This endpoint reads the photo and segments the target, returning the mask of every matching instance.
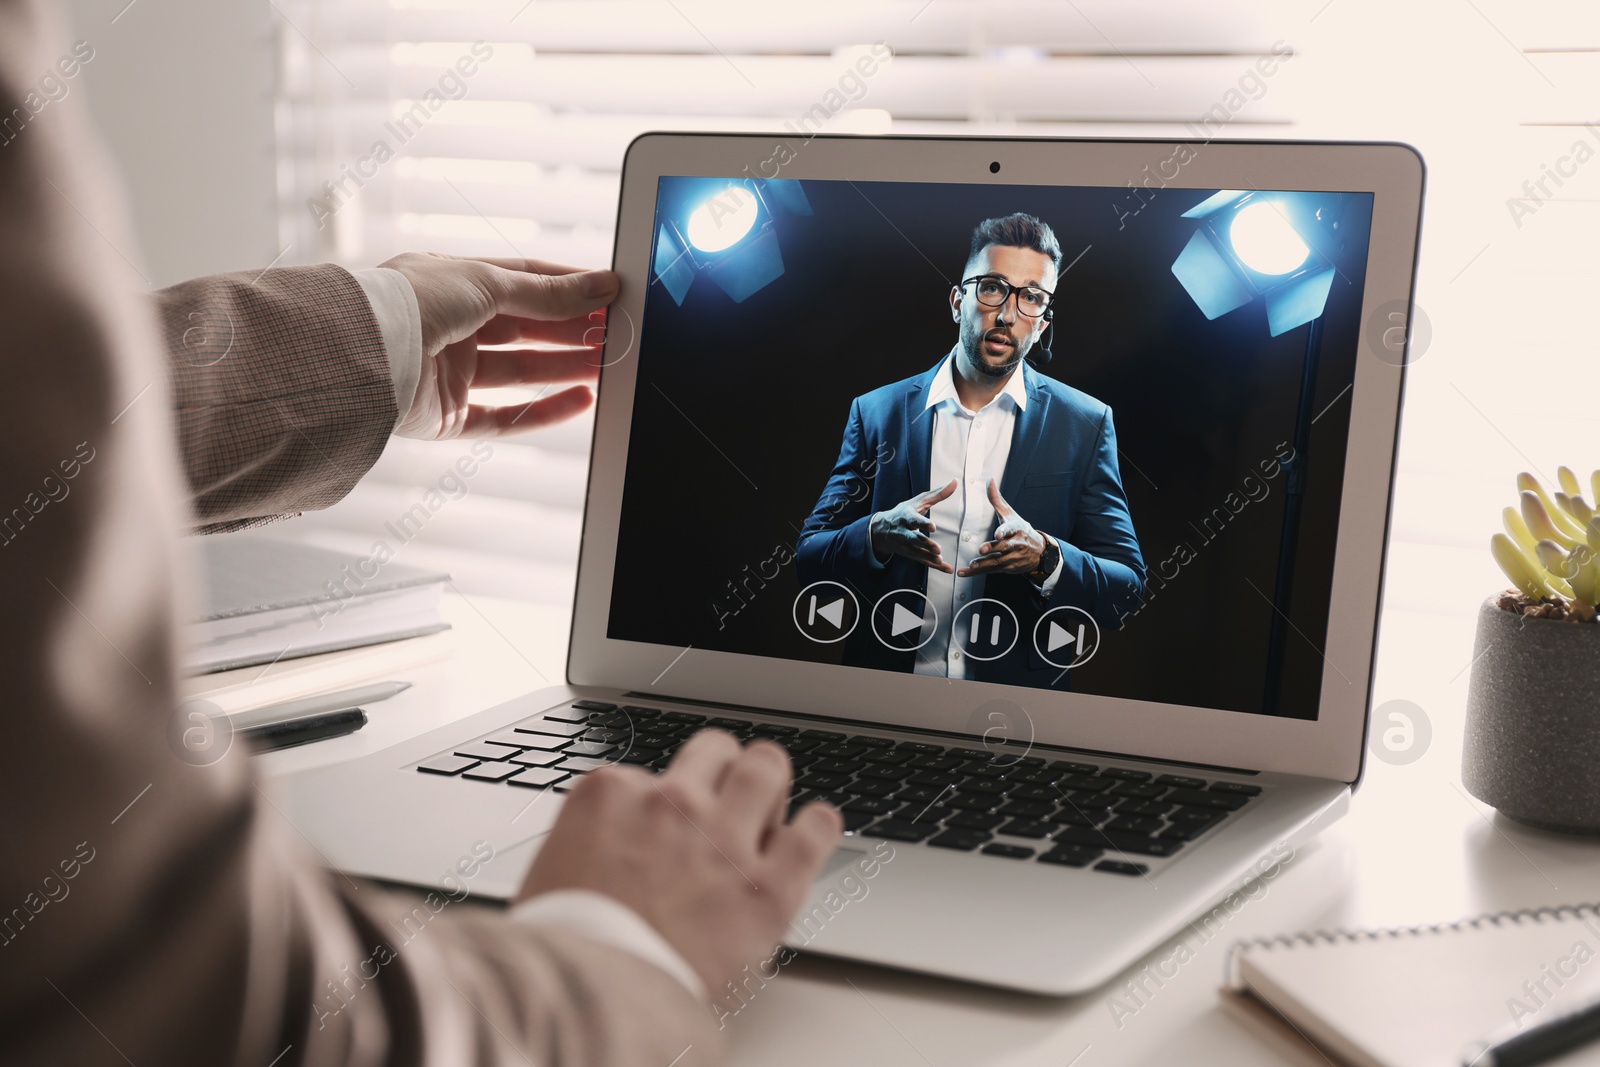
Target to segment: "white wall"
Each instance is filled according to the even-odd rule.
[[[278,254],[274,132],[275,36],[282,23],[263,0],[110,0],[67,0],[64,15],[71,23],[72,40],[87,40],[96,50],[72,89],[83,96],[121,174],[145,269],[158,287],[205,273],[264,266]]]

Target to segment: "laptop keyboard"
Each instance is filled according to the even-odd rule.
[[[795,774],[789,814],[812,800],[823,799],[842,810],[847,832],[1010,859],[1138,876],[1148,872],[1148,860],[1172,857],[1261,794],[1261,786],[961,746],[953,747],[633,705],[581,700],[534,717],[490,737],[451,748],[417,765],[419,772],[477,781],[564,792],[589,770],[619,762],[659,771],[666,767],[677,747],[700,729],[718,727],[745,741],[766,737],[789,751]]]

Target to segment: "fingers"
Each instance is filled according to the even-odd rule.
[[[533,274],[574,274],[590,268],[569,266],[563,262],[551,262],[547,259],[527,259],[520,256],[453,256],[447,251],[426,251],[426,253],[402,253],[394,259],[401,259],[407,256],[426,256],[431,259],[452,259],[459,262],[485,262],[492,267],[499,267],[503,270],[527,270]],[[389,267],[389,261],[378,266]]]
[[[608,270],[580,271],[562,274],[538,273],[495,265],[488,279],[496,313],[538,320],[566,320],[586,314],[608,304],[617,294],[619,282],[616,274]],[[520,264],[533,261],[513,261]]]
[[[792,767],[787,753],[775,743],[757,740],[745,747],[727,768],[717,795],[717,804],[725,814],[738,842],[756,852],[769,832],[782,824],[792,780]]]
[[[974,556],[967,567],[958,572],[958,576],[965,577],[970,575],[1013,570],[1030,561],[1029,543],[1018,535],[1021,531],[1014,531],[979,546],[978,554]]]
[[[958,481],[953,479],[940,489],[923,494],[918,498],[918,502],[914,505],[916,510],[926,513],[934,505],[946,499],[953,494],[958,486]]]
[[[891,548],[896,553],[923,564],[946,573],[952,573],[950,566],[942,561],[942,551],[937,542],[926,536],[920,535],[910,530],[901,529],[892,532]],[[926,529],[933,529],[930,523]]]
[[[695,733],[678,751],[661,778],[683,782],[691,788],[713,794],[718,790],[723,776],[742,750],[736,738],[722,730],[707,729]]]
[[[980,556],[1027,547],[1026,533],[1032,528],[1020,523],[1005,523],[997,528],[991,540],[979,546],[977,553]]]
[[[494,345],[527,342],[574,347],[598,348],[605,338],[605,312],[601,310],[565,320],[543,320],[523,318],[511,315],[497,315],[477,330],[476,339],[480,345]]]
[[[594,382],[598,380],[599,367],[593,352],[580,350],[565,352],[530,350],[480,350],[471,382],[472,388],[487,388],[563,382]]]
[[[465,257],[444,253],[431,252],[425,254],[436,258],[456,260],[470,260],[484,263],[504,269],[550,275],[564,275],[582,272],[590,269],[531,258],[513,257]]]
[[[967,567],[956,572],[957,576],[962,577],[987,573],[1010,572],[1033,569],[1026,549],[995,552],[975,557]]]
[[[909,501],[883,514],[886,532],[892,534],[898,542],[906,537],[919,534],[926,535],[936,532],[936,526],[933,521],[917,509],[914,501]]]
[[[1007,502],[1000,496],[997,479],[990,478],[988,485],[988,497],[997,514],[1003,520],[1011,518],[1014,513]]]
[[[817,800],[807,805],[784,827],[775,835],[767,853],[767,860],[775,877],[768,879],[769,883],[785,887],[792,898],[784,904],[787,909],[797,909],[822,865],[838,844],[843,828],[842,817],[834,807]]]
[[[477,404],[469,405],[460,437],[485,437],[524,432],[564,421],[584,411],[592,405],[595,393],[586,386],[579,386],[541,397],[531,402],[493,407]]]

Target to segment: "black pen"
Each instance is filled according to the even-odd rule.
[[[1463,1067],[1527,1067],[1546,1062],[1600,1037],[1600,997],[1594,997],[1555,1017],[1504,1037],[1495,1036],[1469,1047],[1463,1054]]]
[[[350,708],[336,711],[318,713],[240,730],[239,735],[259,751],[270,751],[351,733],[365,725],[368,717],[362,708]]]

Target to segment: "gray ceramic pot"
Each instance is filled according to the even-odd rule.
[[[1480,605],[1467,706],[1463,758],[1463,784],[1472,794],[1514,820],[1543,829],[1571,833],[1600,834],[1600,626],[1522,617],[1496,607],[1497,594]]]

